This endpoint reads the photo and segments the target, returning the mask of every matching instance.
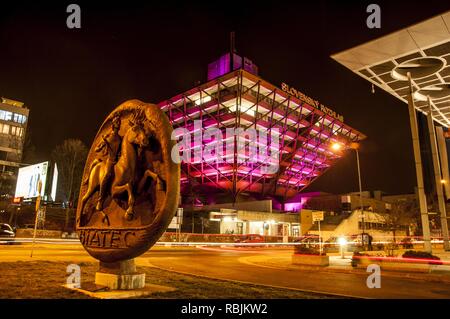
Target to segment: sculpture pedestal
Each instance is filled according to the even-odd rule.
[[[101,286],[105,286],[112,290],[128,290],[139,289],[144,288],[145,284],[145,273],[140,273],[136,272],[136,267],[133,259],[118,262],[108,263],[100,262],[100,268],[95,277],[95,284]]]
[[[95,283],[82,283],[78,289],[70,285],[63,285],[65,287],[95,298],[104,299],[140,298],[152,295],[156,293],[163,293],[175,291],[177,289],[170,287],[151,284],[145,284],[145,274],[136,272],[136,267],[133,259],[112,263],[106,263],[100,262],[100,268],[95,277]]]

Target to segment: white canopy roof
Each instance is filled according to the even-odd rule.
[[[415,91],[431,85],[450,83],[450,11],[443,14],[385,36],[331,56],[335,60],[369,81],[403,101],[407,103],[408,81],[400,81],[392,77],[391,72],[394,68],[403,62],[422,57],[440,57],[444,62],[443,68],[431,76],[413,80],[413,85]],[[434,120],[446,127],[450,127],[450,96],[432,100],[432,113]],[[415,101],[416,108],[425,113],[428,106],[427,101]]]

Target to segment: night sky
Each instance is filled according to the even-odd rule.
[[[372,95],[370,84],[330,58],[330,55],[450,10],[448,1],[357,1],[313,1],[309,4],[302,2],[239,2],[221,1],[216,4],[199,4],[163,1],[159,4],[125,1],[117,2],[84,2],[75,0],[67,3],[15,2],[7,6],[2,1],[0,20],[0,96],[23,101],[30,109],[31,139],[41,160],[48,160],[52,149],[66,138],[79,138],[89,146],[104,118],[123,101],[134,98],[156,103],[194,87],[197,83],[206,81],[207,65],[229,49],[229,31],[235,31],[237,53],[249,58],[258,65],[261,77],[275,85],[285,82],[311,96],[343,115],[347,124],[369,136],[360,148],[363,186],[365,190],[381,190],[393,194],[413,192],[415,176],[407,106],[388,94],[378,89]],[[349,153],[306,190],[339,193],[357,190],[356,163],[354,153]],[[381,29],[368,29],[366,25],[366,6],[374,2],[380,5],[382,14]],[[66,8],[69,3],[78,3],[81,7],[81,29],[68,29],[66,25]]]

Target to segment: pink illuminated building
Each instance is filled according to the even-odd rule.
[[[253,198],[277,198],[282,202],[299,193],[334,164],[342,154],[337,154],[329,147],[336,142],[346,145],[363,140],[365,136],[353,128],[343,123],[343,117],[317,101],[283,83],[280,87],[273,85],[256,75],[258,69],[250,60],[243,58],[238,66],[235,61],[230,73],[227,54],[215,63],[210,64],[208,82],[159,103],[161,109],[165,111],[174,127],[182,127],[194,131],[194,120],[202,120],[202,130],[213,127],[223,131],[227,128],[253,128],[270,132],[276,128],[279,132],[279,169],[274,174],[263,174],[260,164],[238,161],[237,156],[228,152],[226,156],[233,158],[223,163],[208,163],[202,160],[182,164],[181,183],[183,195],[194,198],[193,203],[206,203],[217,195],[227,193],[234,202],[238,196],[244,194]]]

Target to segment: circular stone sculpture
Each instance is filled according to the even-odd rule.
[[[77,231],[82,244],[89,254],[100,261],[100,272],[122,275],[133,275],[135,271],[133,259],[148,250],[160,237],[171,222],[179,203],[180,181],[180,166],[178,159],[175,163],[171,156],[178,156],[175,141],[171,141],[172,127],[167,117],[157,105],[144,103],[138,100],[129,100],[117,107],[104,121],[97,134],[87,157],[82,180],[76,218]],[[130,287],[122,288],[119,283],[119,289],[129,289]]]

